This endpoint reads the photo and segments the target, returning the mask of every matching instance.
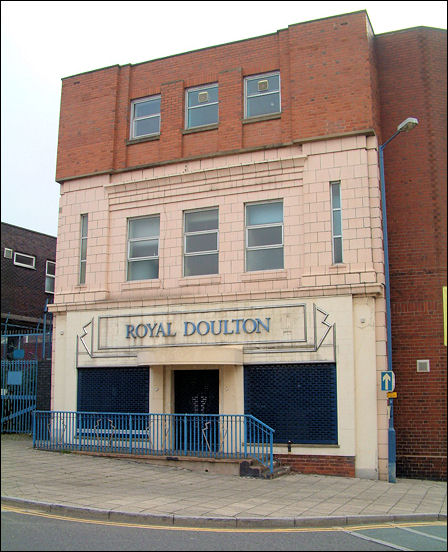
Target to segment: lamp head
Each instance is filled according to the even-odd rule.
[[[409,117],[403,121],[398,125],[397,130],[399,132],[406,132],[412,129],[416,126],[418,125],[418,119],[411,117]]]

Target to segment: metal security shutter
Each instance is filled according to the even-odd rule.
[[[244,366],[245,413],[253,415],[275,430],[274,443],[286,443],[290,439],[293,443],[316,444],[337,444],[337,401],[336,368],[335,364],[297,364],[293,365],[276,365]]]
[[[78,401],[77,410],[87,412],[111,412],[138,413],[149,412],[149,368],[78,368]]]

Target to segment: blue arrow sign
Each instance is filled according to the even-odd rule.
[[[395,375],[393,371],[383,371],[385,372],[381,372],[381,390],[391,392],[389,391],[394,391],[395,387]]]

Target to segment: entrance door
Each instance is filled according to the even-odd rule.
[[[174,372],[175,394],[175,414],[186,414],[186,416],[177,418],[176,437],[176,448],[186,454],[193,452],[206,456],[219,450],[219,426],[217,416],[206,416],[219,413],[219,370],[179,370]]]

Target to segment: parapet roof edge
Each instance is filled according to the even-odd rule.
[[[371,27],[370,19],[365,9],[356,11],[327,17],[319,18],[297,23],[290,24],[287,28],[278,29],[278,30],[274,32],[247,38],[205,47],[170,55],[135,63],[129,63],[121,65],[117,64],[112,65],[79,73],[71,75],[66,77],[62,77],[61,80],[64,80],[91,73],[108,69],[125,67],[129,66],[133,67],[144,64],[163,60],[202,51],[247,41],[259,39],[274,35],[286,30],[289,28],[310,23],[332,19],[364,13],[369,21]]]
[[[375,35],[377,37],[383,36],[386,35],[402,33],[411,31],[422,30],[433,30],[438,31],[447,32],[447,29],[440,28],[436,27],[422,26],[418,26],[414,27],[411,27],[403,29],[401,29],[393,31],[389,31]]]
[[[42,235],[53,239],[57,239],[57,236],[55,236],[38,231],[23,227],[9,223],[1,221],[1,225],[8,225],[8,226],[29,232]]]

